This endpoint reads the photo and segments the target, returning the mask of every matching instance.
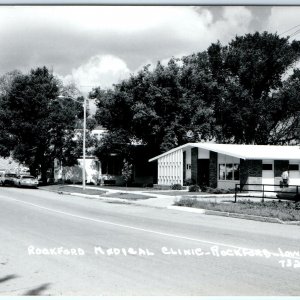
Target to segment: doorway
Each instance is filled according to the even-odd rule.
[[[209,186],[209,159],[198,159],[197,164],[198,174],[197,179],[197,183],[201,186]]]

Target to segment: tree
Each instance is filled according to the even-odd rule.
[[[7,133],[3,141],[5,146],[6,151],[11,151],[13,158],[22,163],[28,165],[32,174],[37,176],[37,172],[41,172],[42,181],[47,182],[47,170],[53,166],[53,162],[55,158],[60,160],[67,164],[71,165],[75,163],[77,158],[72,151],[74,144],[74,130],[77,118],[82,108],[75,103],[66,99],[58,99],[61,83],[44,67],[31,70],[30,74],[24,75],[21,74],[15,77],[7,94],[2,99],[1,104],[1,111],[3,115]]]
[[[128,80],[124,80],[120,84],[114,85],[113,89],[104,91],[99,88],[92,91],[90,97],[96,99],[98,110],[96,114],[97,121],[112,132],[123,132],[122,136],[126,137],[130,141],[138,141],[145,146],[145,152],[150,153],[154,155],[190,141],[194,141],[198,139],[198,133],[205,140],[212,138],[212,127],[209,123],[213,121],[211,117],[212,113],[210,107],[206,107],[205,98],[203,94],[199,95],[197,87],[193,90],[188,90],[193,84],[188,74],[192,59],[184,61],[185,69],[181,68],[179,60],[171,59],[166,67],[159,62],[155,69],[150,73],[149,66],[145,66],[136,76],[132,75]],[[210,83],[203,69],[208,62],[203,56],[195,58],[198,69],[193,72],[194,77],[203,79],[198,85],[204,87]],[[187,136],[187,132],[192,129],[195,134],[192,138]],[[196,74],[201,69],[201,75]],[[109,144],[111,145],[113,140],[111,138]],[[106,140],[102,141],[105,145]]]
[[[96,121],[110,131],[109,138],[100,146],[102,154],[107,149],[118,148],[119,133],[124,141],[139,141],[152,156],[188,142],[213,141],[225,143],[266,144],[282,144],[292,142],[295,138],[295,128],[300,127],[299,116],[299,97],[300,87],[298,83],[299,72],[285,80],[283,79],[286,74],[300,58],[300,42],[279,37],[276,33],[255,33],[235,37],[227,46],[222,46],[220,42],[214,43],[205,51],[177,59],[172,58],[166,66],[159,63],[151,72],[149,65],[145,67],[135,75],[115,85],[110,90],[94,89],[89,96],[96,99],[97,108]]]
[[[15,70],[10,72],[9,72],[1,76],[0,77],[0,97],[3,96],[7,95],[11,87],[12,83],[17,76],[21,75],[21,72],[17,70]]]
[[[132,176],[132,164],[131,164],[125,159],[123,160],[122,177],[126,185],[127,188],[128,183],[130,180]]]
[[[290,120],[289,116],[293,114],[289,109],[294,100],[291,94],[289,99],[285,98],[286,105],[282,106],[278,96],[286,84],[282,79],[284,75],[300,57],[300,41],[289,42],[289,38],[280,38],[277,34],[263,33],[256,32],[255,34],[248,34],[236,38],[230,42],[228,46],[223,46],[219,43],[211,45],[208,50],[209,58],[212,72],[218,84],[219,96],[214,99],[214,108],[216,120],[216,125],[222,128],[219,132],[217,139],[222,142],[249,143],[261,144],[272,143],[287,143],[291,140],[289,135],[285,139],[282,134],[280,138],[276,136],[276,132],[275,128],[284,127],[289,127]]]

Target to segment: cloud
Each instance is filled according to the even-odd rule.
[[[236,36],[257,30],[283,31],[298,24],[299,7],[252,7],[230,6],[218,7],[162,6],[0,6],[0,40],[2,41],[0,51],[0,74],[16,69],[26,72],[35,67],[45,65],[52,69],[64,80],[72,80],[81,85],[89,86],[100,85],[104,87],[109,86],[132,73],[137,71],[147,64],[155,65],[159,59],[165,63],[173,56],[178,57],[205,50],[210,44],[219,40],[225,45]]]
[[[250,10],[245,7],[232,7],[228,6],[223,8],[222,18],[216,21],[211,29],[211,33],[215,36],[218,41],[219,39],[222,43],[226,43],[233,39],[237,35],[242,35],[250,31],[250,24],[253,16]]]
[[[300,27],[299,27],[292,29],[294,27],[298,25],[300,25],[299,17],[300,11],[300,7],[272,7],[270,16],[266,25],[266,30],[280,34],[285,33],[281,36],[285,36],[290,35],[300,29]],[[295,38],[299,39],[300,35],[298,35],[291,39]]]
[[[73,68],[77,68],[92,57],[99,55],[110,55],[118,57],[126,62],[129,69],[133,71],[149,59],[154,64],[158,60],[202,50],[212,41],[207,31],[207,27],[211,20],[210,12],[206,11],[200,15],[190,7],[162,7],[134,6],[130,7],[120,6],[79,6],[35,6],[33,7],[0,7],[0,39],[7,42],[1,44],[0,61],[0,71],[5,72],[15,69],[26,71],[31,68],[40,65],[51,66],[57,72],[64,76],[70,73]]]
[[[90,58],[87,63],[84,64],[75,69],[72,69],[71,74],[64,76],[59,76],[65,84],[71,83],[75,83],[78,87],[91,89],[93,87],[101,86],[101,88],[110,88],[114,84],[129,76],[130,72],[125,62],[119,58],[111,55],[97,55]]]

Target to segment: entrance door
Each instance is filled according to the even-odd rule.
[[[198,170],[197,183],[201,186],[209,186],[209,159],[198,159]]]
[[[274,165],[273,161],[263,161],[262,170],[262,184],[269,184],[274,186],[266,186],[264,187],[265,191],[268,191],[273,192],[274,190],[275,179],[274,176]]]

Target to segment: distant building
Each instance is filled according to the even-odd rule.
[[[87,183],[100,184],[104,184],[108,183],[112,184],[121,185],[123,181],[122,175],[123,159],[115,153],[108,153],[107,158],[100,161],[96,156],[86,156],[86,179]],[[132,141],[133,172],[133,180],[136,185],[151,184],[153,183],[153,178],[152,174],[153,172],[152,167],[144,157],[143,146],[139,141]],[[54,166],[54,179],[55,181],[82,182],[82,157],[78,159],[78,165],[70,167],[62,167],[59,161],[55,159]],[[92,130],[91,135],[93,136],[100,142],[103,137],[107,134],[108,130],[98,125],[96,128]],[[79,135],[83,130],[77,129]]]
[[[62,166],[59,160],[55,159],[54,164],[54,182],[61,181],[65,181],[74,183],[78,182],[82,182],[82,169],[83,161],[82,157],[78,159],[78,165],[72,166],[70,167]],[[94,156],[86,155],[85,163],[86,179],[87,183],[97,184],[101,182],[102,176],[101,162]],[[99,142],[107,132],[107,130],[101,126],[97,126],[96,128],[91,131],[91,135],[95,137]],[[75,134],[75,140],[76,136],[80,136],[82,132],[82,129],[76,129]]]
[[[95,127],[92,131],[92,135],[99,141],[107,134],[108,130],[101,126],[99,126]]]
[[[0,173],[5,173],[3,172],[12,173],[16,173],[16,174],[28,172],[29,171],[28,167],[25,166],[15,161],[10,157],[6,158],[0,157]]]

